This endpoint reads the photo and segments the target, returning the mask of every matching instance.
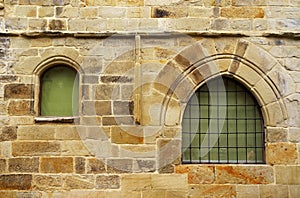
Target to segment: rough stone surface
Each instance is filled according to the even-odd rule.
[[[72,173],[74,170],[73,166],[74,166],[73,158],[69,157],[48,157],[50,158],[43,157],[45,158],[41,158],[41,172],[44,173]]]

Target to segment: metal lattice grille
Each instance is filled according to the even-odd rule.
[[[226,77],[212,79],[197,90],[191,98],[185,109],[182,125],[182,163],[264,163],[264,132],[263,121],[260,108],[252,94],[242,85],[236,81]]]

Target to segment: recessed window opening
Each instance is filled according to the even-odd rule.
[[[78,93],[79,79],[76,71],[72,68],[68,66],[63,65],[59,65],[50,68],[45,71],[42,75],[40,79],[41,86],[40,89],[40,116],[74,116],[78,115]]]
[[[240,83],[228,77],[214,78],[199,88],[191,97],[187,105],[183,116],[182,127],[182,163],[230,163],[243,164],[264,163],[264,153],[265,149],[264,136],[264,129],[263,120],[260,108],[256,100],[251,93]]]

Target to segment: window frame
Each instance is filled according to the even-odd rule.
[[[51,122],[68,123],[72,123],[79,119],[79,115],[81,114],[81,105],[80,99],[82,95],[82,71],[79,65],[74,61],[66,57],[60,56],[55,56],[57,57],[52,57],[46,60],[37,66],[34,71],[34,83],[35,87],[34,100],[34,105],[35,119],[34,117],[35,122]],[[63,66],[68,67],[75,71],[79,77],[78,82],[78,112],[76,116],[41,116],[41,79],[44,73],[48,71],[50,69],[55,67],[57,66]]]
[[[213,161],[207,161],[209,162],[198,160],[196,161],[198,162],[192,162],[193,160],[192,158],[188,160],[184,161],[183,154],[184,156],[183,143],[183,125],[184,115],[190,101],[195,93],[199,91],[202,87],[206,85],[206,82],[215,80],[218,76],[216,76],[210,78],[206,80],[208,81],[203,81],[196,86],[194,90],[190,95],[185,105],[182,113],[181,122],[181,132],[182,130],[181,139],[181,164],[200,164],[198,165],[205,164],[241,164],[239,165],[248,164],[266,164],[266,131],[265,121],[263,113],[263,110],[259,101],[254,93],[241,81],[233,77],[233,76],[222,75],[220,76],[223,80],[225,78],[230,80],[234,82],[236,87],[237,86],[241,86],[244,90],[244,92],[246,92],[250,94],[252,99],[253,99],[254,104],[258,107],[259,112],[259,116],[261,119],[261,132],[258,133],[262,135],[262,142],[261,147],[257,147],[262,149],[262,161],[255,160],[254,162],[250,161],[249,163],[246,159],[246,162],[233,161],[228,158],[224,161],[220,159],[217,160],[217,162]],[[247,144],[242,148],[248,148]],[[230,146],[227,142],[227,147]],[[228,92],[228,90],[226,90],[226,95]],[[226,101],[226,102],[228,106],[228,101]],[[190,145],[193,142],[189,142]],[[188,133],[192,133],[190,132],[185,132]],[[236,104],[235,107],[237,106]],[[218,149],[219,151],[219,146]]]

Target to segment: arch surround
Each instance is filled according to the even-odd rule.
[[[186,105],[190,97],[195,90],[208,80],[220,75],[225,75],[238,81],[247,87],[255,97],[261,107],[264,119],[265,127],[286,127],[288,117],[286,107],[284,103],[284,98],[293,93],[294,84],[292,79],[285,71],[282,65],[264,49],[244,39],[237,39],[229,45],[232,50],[220,53],[211,46],[216,46],[223,40],[215,39],[203,39],[188,47],[178,54],[163,67],[150,89],[151,94],[144,100],[143,107],[143,114],[142,125],[155,125],[171,127],[180,126],[183,113]],[[159,115],[159,122],[151,122],[151,115]],[[149,103],[154,101],[163,103],[160,108]],[[157,108],[156,113],[152,113],[154,108]]]

